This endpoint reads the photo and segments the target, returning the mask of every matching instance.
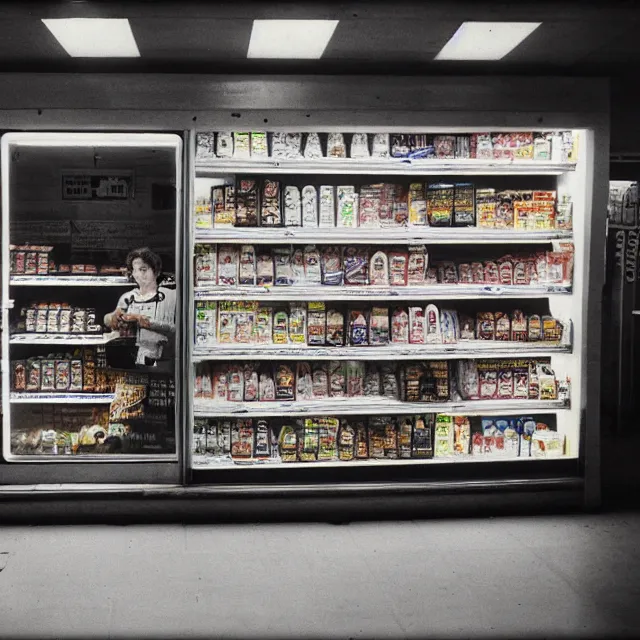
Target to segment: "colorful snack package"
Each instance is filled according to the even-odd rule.
[[[476,325],[476,338],[479,340],[495,340],[496,323],[494,314],[491,312],[481,312],[477,314]]]
[[[363,421],[359,421],[354,424],[355,438],[355,444],[354,446],[356,459],[369,459],[369,439],[367,426]]]
[[[275,396],[276,400],[295,400],[295,377],[292,368],[286,364],[279,364],[275,370]]]
[[[513,399],[529,399],[529,367],[513,367]]]
[[[256,266],[256,284],[259,286],[270,286],[274,284],[274,279],[275,275],[274,270],[274,263],[273,258],[270,252],[261,252],[257,255]]]
[[[297,401],[308,400],[312,400],[314,396],[313,389],[313,377],[310,364],[306,362],[297,362],[296,383],[296,391],[295,396]]]
[[[476,362],[472,360],[459,360],[458,365],[457,376],[458,390],[463,399],[468,400],[473,400],[478,399],[479,385],[479,380],[478,367]]]
[[[273,344],[281,345],[285,345],[289,343],[289,318],[287,312],[283,310],[275,311],[273,318],[273,338],[272,340]]]
[[[391,324],[391,342],[395,344],[409,344],[409,317],[407,311],[402,308],[398,308],[393,312]]]
[[[529,285],[530,283],[528,271],[527,271],[525,262],[521,260],[516,260],[513,265],[513,285]]]
[[[61,309],[59,305],[52,304],[49,308],[47,315],[47,333],[59,333],[59,324]]]
[[[425,459],[432,458],[434,454],[433,442],[434,414],[428,414],[426,418],[419,416],[415,416],[413,420],[413,424],[411,442],[411,457],[416,458],[421,458]]]
[[[290,303],[289,322],[289,343],[296,345],[305,345],[307,341],[306,329],[307,331],[307,311],[305,303]]]
[[[243,368],[244,386],[244,401],[250,402],[258,400],[259,394],[259,374],[257,368],[252,363],[246,363]]]
[[[318,195],[316,189],[313,185],[308,185],[302,188],[302,223],[303,227],[318,227]]]
[[[472,133],[470,142],[471,152],[471,158],[482,159],[489,159],[493,158],[493,146],[491,133]]]
[[[533,140],[533,161],[551,161],[551,136],[543,132],[535,132]]]
[[[454,422],[454,434],[453,451],[454,455],[466,455],[470,454],[471,432],[471,425],[469,419],[463,416],[455,416],[453,420]]]
[[[234,342],[238,344],[249,344],[253,341],[255,329],[255,318],[257,307],[257,303],[246,303],[236,314],[235,333]]]
[[[510,367],[506,367],[498,369],[497,386],[497,399],[513,399],[514,393],[514,382],[513,369]]]
[[[27,391],[27,364],[23,359],[18,361],[12,361],[11,365],[12,375],[12,389],[15,391]]]
[[[498,200],[497,199],[495,189],[489,188],[476,190],[476,212],[477,226],[485,228],[495,228],[496,226]]]
[[[307,342],[309,346],[324,346],[326,338],[326,310],[324,302],[320,302],[308,301],[307,326]]]
[[[255,314],[254,337],[254,341],[258,344],[272,344],[273,340],[273,322],[274,316],[272,307],[259,307]]]
[[[409,307],[409,344],[424,344],[425,340],[425,317],[424,310],[420,307]]]
[[[263,420],[258,420],[255,427],[254,434],[254,438],[253,457],[257,459],[267,459],[271,457],[271,433],[267,421]]]
[[[83,388],[83,370],[82,361],[78,359],[71,359],[69,391],[77,391],[81,392]],[[40,368],[38,362],[37,372],[30,368],[30,376],[32,371],[37,377],[37,384],[39,389]]]
[[[338,459],[337,443],[339,422],[337,418],[319,418],[315,420],[317,425],[318,433],[318,453],[317,460],[322,461],[332,461]]]
[[[323,249],[321,260],[322,276],[322,285],[343,286],[343,269],[341,253],[339,247],[328,246]]]
[[[266,131],[255,131],[250,133],[250,145],[251,149],[250,153],[251,157],[258,158],[268,158],[268,144]]]
[[[548,430],[537,430],[532,434],[531,447],[531,456],[537,458],[559,458],[564,455],[565,443],[565,437],[555,432]]]
[[[312,366],[312,379],[313,397],[316,399],[324,399],[329,397],[329,377],[327,371],[327,367],[326,363],[314,362]]]
[[[535,229],[535,218],[536,204],[530,200],[521,199],[514,201],[513,206],[514,228],[520,230],[531,230]]]
[[[407,286],[408,270],[408,255],[406,252],[394,251],[389,253],[389,284],[392,286]]]
[[[240,285],[256,285],[256,256],[254,247],[251,245],[242,245],[240,249],[239,264],[239,275],[238,280]]]
[[[233,136],[234,158],[245,159],[249,159],[251,150],[250,147],[250,132],[233,132]]]
[[[520,440],[519,453],[519,457],[530,457],[531,451],[531,444],[532,436],[536,429],[536,422],[530,417],[523,417],[516,420],[516,430],[518,433]]]
[[[367,346],[369,343],[368,329],[367,312],[363,310],[351,310],[349,316],[349,344],[353,346]]]
[[[497,228],[513,228],[514,224],[514,200],[520,199],[517,192],[509,191],[503,191],[496,194],[498,202],[497,202],[495,226]]]
[[[345,397],[347,392],[346,379],[346,367],[344,361],[331,361],[328,363],[329,393],[330,397]]]
[[[358,214],[358,226],[366,228],[378,228],[380,225],[380,211],[381,207],[383,184],[373,184],[371,185],[364,185],[360,188]]]
[[[486,363],[479,363],[478,366],[479,388],[479,395],[480,399],[492,399],[496,397],[498,390],[498,371]]]
[[[232,423],[231,432],[231,457],[234,458],[246,459],[251,458],[253,452],[254,440],[254,432],[253,421],[250,419],[237,419]]]
[[[321,258],[320,253],[316,247],[312,245],[304,247],[303,260],[304,258],[304,272],[306,284],[311,286],[322,284],[322,277]]]
[[[50,359],[43,359],[41,363],[41,391],[55,391],[55,361]],[[92,383],[90,387],[94,387]]]
[[[425,334],[425,344],[438,344],[442,342],[441,322],[439,310],[435,305],[429,304],[425,309],[425,325],[426,329]]]
[[[305,272],[304,255],[302,248],[294,248],[291,257],[291,267],[294,286],[301,286],[306,284]]]
[[[383,418],[373,417],[369,419],[368,436],[368,443],[369,457],[373,459],[384,459],[385,455],[385,423]]]
[[[398,451],[398,431],[395,419],[388,417],[384,417],[384,457],[388,459],[397,459],[399,454]]]
[[[357,286],[362,285],[368,285],[369,281],[368,277],[369,273],[369,260],[368,251],[364,248],[357,246],[345,247],[343,255],[344,273],[344,284]]]
[[[381,378],[379,370],[375,363],[367,362],[366,366],[364,382],[364,396],[379,396],[381,393]]]
[[[498,265],[499,275],[499,281],[501,285],[509,286],[513,284],[513,263],[509,258],[504,258],[499,261]]]
[[[282,226],[283,222],[283,217],[281,207],[281,187],[280,182],[268,179],[265,179],[262,186],[261,210],[260,221],[260,226]]]
[[[40,333],[46,333],[48,325],[48,318],[49,306],[45,303],[39,303],[36,309],[35,316],[35,332]],[[82,325],[77,328],[73,332],[83,332]]]
[[[564,327],[560,321],[550,316],[544,316],[541,317],[542,329],[542,340],[549,342],[561,342]]]
[[[355,159],[366,158],[370,157],[368,142],[368,137],[366,133],[354,133],[352,136],[350,153],[350,157]]]
[[[308,133],[306,138],[303,155],[305,159],[318,159],[323,157],[322,148],[320,139],[319,134],[315,133]]]
[[[291,132],[286,134],[285,140],[286,144],[286,157],[289,159],[300,159],[301,157],[302,134],[298,132]]]
[[[358,214],[358,199],[354,186],[337,186],[336,190],[337,196],[337,226],[343,228],[354,228],[357,226]]]
[[[212,204],[210,198],[206,197],[196,197],[194,204],[194,222],[196,230],[203,230],[212,229],[213,227]],[[16,260],[16,268],[19,266]],[[25,263],[22,261],[21,265]],[[18,270],[17,273],[21,273]]]
[[[485,262],[484,271],[484,278],[485,284],[495,285],[500,283],[500,274],[498,266],[496,262],[492,261]]]
[[[196,286],[204,284],[217,284],[217,258],[216,245],[210,244],[199,244],[195,246],[195,260],[194,264],[195,280]]]
[[[385,345],[389,343],[389,311],[388,307],[372,307],[369,317],[369,344],[373,346]]]
[[[219,247],[218,258],[218,284],[226,286],[237,286],[239,277],[239,257],[238,248],[233,245],[224,245]]]
[[[428,265],[428,254],[425,245],[409,246],[408,266],[407,270],[408,272],[407,281],[409,285],[423,286],[425,282],[425,278]]]
[[[239,227],[254,227],[258,225],[259,197],[258,184],[256,180],[246,179],[241,179],[237,182],[236,191],[236,220],[235,225]]]
[[[485,278],[484,265],[479,262],[472,262],[471,267],[472,279],[474,284],[484,284]]]
[[[302,202],[299,187],[287,185],[284,189],[284,222],[285,226],[302,226]]]
[[[71,333],[86,333],[87,329],[87,310],[85,309],[74,308],[72,312],[72,320]],[[48,311],[47,313],[47,322],[48,320]]]
[[[502,341],[506,341],[510,340],[511,336],[511,323],[508,314],[503,312],[495,312],[495,340]]]
[[[328,133],[327,150],[327,157],[334,158],[347,158],[346,147],[343,134],[341,133]]]
[[[295,428],[289,425],[285,425],[281,429],[278,440],[278,446],[282,462],[296,462],[298,459],[298,434]]]
[[[325,228],[335,226],[335,202],[334,187],[331,185],[321,185],[320,190],[319,219],[319,226]]]
[[[510,340],[518,342],[525,342],[528,340],[527,319],[523,312],[519,310],[514,310],[511,317],[511,333]]]
[[[529,363],[529,399],[535,400],[539,399],[540,393],[540,389],[538,373],[537,366],[533,363]]]
[[[475,226],[475,192],[473,184],[469,183],[455,183],[454,188],[453,215],[453,226],[461,227],[468,226]]]
[[[455,159],[456,137],[451,135],[436,135],[434,138],[434,146],[436,159]]]
[[[365,367],[364,362],[356,361],[348,361],[346,364],[346,392],[348,397],[359,397],[364,395]]]
[[[217,331],[217,303],[214,301],[196,301],[195,314],[195,345],[199,347],[205,347],[212,346],[216,343]]]
[[[425,185],[422,183],[413,183],[409,185],[408,202],[409,224],[413,226],[427,226],[427,202],[425,192]]]
[[[233,365],[229,367],[227,374],[227,401],[234,402],[242,402],[244,399],[244,371],[242,367],[237,365]]]
[[[556,218],[555,216],[556,229],[561,230],[572,230],[573,228],[572,222],[573,206],[570,194],[563,194],[558,201],[556,207]]]
[[[286,133],[282,132],[273,132],[271,139],[271,155],[273,158],[282,159],[287,157],[286,138]]]
[[[369,265],[369,284],[376,286],[389,286],[389,264],[387,254],[383,251],[377,251],[371,258]]]
[[[395,226],[406,227],[409,222],[409,199],[407,189],[402,185],[392,185],[393,189],[393,203],[392,207],[393,215],[393,222]],[[425,217],[426,215],[426,201],[425,203]]]
[[[458,282],[461,284],[473,284],[473,276],[471,266],[469,263],[462,263],[458,265]]]
[[[558,386],[554,371],[550,367],[549,365],[543,364],[537,364],[537,370],[539,386],[539,400],[558,400]]]
[[[355,455],[355,431],[352,426],[348,423],[346,419],[342,419],[338,434],[337,442],[338,444],[338,459],[341,461],[350,461],[354,459]]]
[[[291,286],[293,283],[293,273],[291,261],[292,258],[290,249],[283,247],[277,247],[273,249],[275,277],[275,286]]]
[[[460,330],[457,312],[453,310],[442,310],[440,316],[440,328],[441,340],[443,344],[453,344],[457,343],[460,336]]]
[[[390,139],[388,133],[377,133],[373,135],[372,148],[372,154],[371,154],[373,158],[388,158],[390,154]]]
[[[429,185],[427,190],[426,199],[427,215],[428,225],[434,227],[451,226],[453,217],[454,205],[454,185],[438,183]]]
[[[408,136],[404,134],[391,134],[390,138],[391,152],[391,156],[394,158],[404,158],[408,157],[410,150]]]
[[[345,342],[345,321],[344,314],[338,310],[332,309],[327,312],[326,335],[326,343],[330,346],[344,346]]]
[[[406,417],[398,419],[397,432],[397,441],[398,457],[401,459],[407,459],[411,458],[413,425],[413,420],[409,417]]]
[[[398,381],[393,365],[385,364],[381,368],[381,383],[382,395],[387,398],[398,399],[399,396]]]
[[[529,317],[528,324],[528,342],[536,342],[542,340],[542,326],[541,319],[539,315],[534,314]]]
[[[453,418],[450,416],[438,414],[435,421],[434,438],[434,457],[447,457],[453,455],[454,451],[454,439]]]
[[[401,375],[403,382],[403,387],[401,395],[402,400],[406,402],[419,402],[421,398],[422,383],[425,373],[423,366],[419,363],[408,363],[401,371]]]
[[[475,333],[475,322],[473,318],[464,314],[459,316],[460,340],[474,340],[476,336]]]

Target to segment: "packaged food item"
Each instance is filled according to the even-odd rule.
[[[399,395],[398,382],[394,366],[389,364],[385,364],[381,366],[381,383],[382,395],[387,398],[398,399]]]
[[[82,391],[83,387],[83,367],[82,360],[78,359],[72,359],[70,362],[70,372],[69,391]],[[40,385],[39,378],[40,380],[40,369],[39,362],[37,367],[33,367],[33,363],[31,363],[30,373],[37,377],[34,380],[34,384],[36,384],[38,389]],[[35,381],[37,378],[37,383]]]
[[[513,267],[513,285],[530,285],[530,275],[528,271],[526,266],[526,262],[522,260],[515,260]]]
[[[296,462],[298,458],[297,456],[298,448],[298,437],[296,429],[293,426],[285,425],[281,428],[278,440],[278,446],[282,462]]]
[[[556,228],[559,230],[572,230],[573,226],[572,225],[573,203],[572,203],[570,194],[563,194],[558,201],[556,208]]]
[[[259,401],[276,401],[276,388],[273,373],[269,365],[265,365],[261,370],[259,376]]]
[[[409,205],[408,190],[402,185],[391,185],[393,188],[393,202],[392,206],[393,216],[393,222],[394,226],[405,227],[409,224]],[[425,203],[425,216],[426,218],[426,201]]]
[[[316,189],[313,185],[308,185],[302,188],[302,225],[305,227],[318,227],[318,195]]]
[[[391,156],[395,158],[405,158],[409,156],[410,150],[408,136],[404,134],[391,134],[390,138],[391,152]]]
[[[408,285],[414,285],[419,286],[424,285],[428,263],[428,254],[425,245],[417,245],[415,246],[410,246],[409,251],[407,273],[408,271],[407,279]]]
[[[254,247],[251,245],[242,245],[240,249],[239,264],[239,274],[238,281],[240,285],[256,285],[256,256]]]
[[[354,133],[352,136],[350,157],[355,159],[356,158],[369,158],[370,156],[368,142],[368,137],[366,133]]]
[[[531,456],[537,458],[559,458],[564,455],[565,443],[565,438],[556,432],[545,429],[545,430],[536,429],[532,435],[531,440]]]
[[[46,333],[59,333],[59,322],[61,310],[60,306],[56,304],[50,304],[47,314],[47,320]]]
[[[477,314],[476,329],[476,338],[479,340],[495,340],[496,324],[495,315],[491,312],[482,312]]]
[[[476,189],[476,217],[478,226],[486,228],[495,228],[496,224],[498,200],[496,194],[495,189],[490,188]]]
[[[297,362],[296,379],[296,386],[295,397],[297,401],[310,400],[314,398],[313,389],[313,378],[310,364],[306,362]]]
[[[273,344],[282,345],[288,344],[289,340],[289,318],[287,312],[283,310],[277,310],[273,317]]]
[[[271,344],[273,341],[273,309],[270,307],[259,307],[256,311],[255,315],[254,334],[254,341],[258,344]]]
[[[379,396],[381,393],[381,378],[379,370],[375,363],[368,362],[365,368],[364,391],[364,396]]]
[[[402,308],[398,308],[393,312],[391,324],[391,342],[398,344],[409,344],[409,317],[407,311]]]
[[[478,363],[479,393],[480,399],[493,399],[497,396],[498,388],[498,372],[493,363],[482,363]]]
[[[389,311],[388,307],[373,307],[369,315],[369,344],[373,346],[385,345],[389,343]]]
[[[318,431],[318,448],[317,461],[330,461],[338,459],[338,432],[339,422],[337,418],[328,417],[326,418],[317,418],[313,420]]]
[[[425,340],[425,317],[423,307],[409,307],[409,344],[424,344]]]
[[[259,195],[257,180],[247,179],[241,179],[237,181],[236,190],[236,220],[235,225],[239,227],[254,227],[258,225]]]
[[[560,321],[550,316],[545,316],[541,317],[542,329],[542,340],[549,342],[561,342],[563,333],[563,326]]]
[[[455,183],[454,188],[453,213],[452,225],[458,227],[471,226],[475,226],[475,192],[473,184],[469,183]]]
[[[345,321],[344,314],[338,310],[332,309],[327,311],[326,338],[327,345],[334,346],[344,346],[345,342]]]
[[[237,308],[236,310],[235,331],[234,342],[240,344],[248,344],[252,342],[254,337],[255,321],[256,313],[258,302],[239,301],[235,304]]]
[[[248,459],[252,457],[254,445],[254,429],[252,419],[237,419],[232,423],[231,432],[231,454],[232,458]]]
[[[324,346],[326,334],[326,310],[324,302],[315,302],[311,301],[308,303],[307,324],[307,342],[309,346]]]
[[[513,399],[529,399],[529,366],[517,366],[513,368]]]
[[[345,397],[347,392],[346,369],[345,363],[342,361],[331,361],[328,363],[329,379],[329,394],[331,398],[340,397]]]
[[[87,313],[86,309],[76,308],[72,310],[72,320],[71,333],[86,333],[87,327]]]
[[[274,261],[275,281],[275,286],[291,286],[293,283],[293,274],[291,260],[291,252],[289,248],[283,247],[277,247],[273,249],[272,253]]]
[[[538,364],[537,369],[539,388],[539,400],[558,400],[558,395],[557,382],[554,371],[546,364]]]
[[[434,457],[447,457],[454,454],[454,437],[453,418],[450,416],[439,414],[435,418],[434,449]]]
[[[276,400],[295,400],[295,377],[292,368],[286,364],[281,364],[276,367],[275,374],[275,382]]]
[[[307,337],[306,333],[307,327],[307,311],[305,303],[290,303],[289,322],[289,342],[292,344],[304,345],[307,341]]]
[[[493,158],[493,145],[491,133],[472,133],[470,142],[471,154],[471,158],[482,159],[489,159]]]
[[[497,202],[495,226],[497,228],[513,228],[514,224],[514,200],[518,200],[518,196],[517,192],[509,191],[504,191],[497,193]]]
[[[304,263],[305,283],[311,286],[321,284],[322,278],[321,258],[320,253],[314,245],[305,246],[303,255]]]
[[[286,145],[286,157],[289,159],[297,159],[301,158],[302,133],[297,132],[286,133],[285,139]]]
[[[354,428],[349,423],[346,419],[342,419],[338,433],[337,443],[338,447],[338,459],[341,461],[350,461],[354,459],[355,455],[355,440],[356,436]]]
[[[495,312],[495,332],[494,336],[495,340],[504,341],[510,340],[511,336],[511,323],[508,314],[503,312]]]
[[[337,196],[337,226],[344,228],[353,228],[357,226],[358,214],[358,196],[354,186],[337,186],[336,190]]]
[[[194,216],[195,228],[199,230],[213,229],[213,222],[211,200],[206,197],[196,197],[194,204]]]
[[[384,427],[384,457],[388,459],[396,459],[399,457],[398,438],[398,430],[396,422],[392,417],[383,417]]]
[[[327,371],[327,365],[324,363],[314,362],[312,366],[312,377],[313,395],[315,399],[324,399],[329,397],[329,377]]]
[[[544,132],[535,132],[533,139],[533,160],[540,161],[551,161],[551,136]]]
[[[480,262],[471,262],[471,268],[472,280],[474,284],[484,284],[485,280],[484,271],[484,265]]]
[[[271,436],[268,424],[266,420],[257,420],[254,432],[254,436],[253,457],[257,459],[268,459],[271,455]]]
[[[49,308],[48,304],[44,303],[40,303],[37,307],[35,313],[35,332],[40,333],[46,333],[48,325],[48,316]]]
[[[324,228],[329,227],[334,227],[336,223],[335,220],[335,202],[334,187],[331,185],[321,185],[320,190],[319,219],[319,226]]]
[[[50,359],[43,359],[41,362],[41,391],[55,391],[55,361]]]
[[[534,230],[535,228],[536,209],[537,205],[530,199],[520,199],[513,202],[513,207],[514,228],[520,230]]]
[[[207,347],[216,344],[217,328],[217,303],[214,301],[196,301],[195,316],[195,345],[198,347]]]
[[[443,344],[453,344],[457,343],[460,336],[459,322],[457,312],[453,310],[442,310],[440,314],[440,339]],[[433,332],[433,323],[430,328],[431,328],[434,342],[439,342],[438,341]]]
[[[367,346],[369,342],[368,329],[367,312],[361,309],[354,310],[351,310],[349,316],[349,344],[353,346]]]
[[[454,203],[454,185],[450,184],[439,183],[429,185],[427,190],[426,199],[427,215],[428,225],[437,227],[451,226],[453,217]]]
[[[317,159],[323,157],[322,148],[320,139],[319,134],[315,133],[308,133],[306,138],[303,155],[305,159]]]
[[[354,450],[356,459],[369,459],[369,441],[367,425],[361,421],[355,422],[353,427],[355,434]]]
[[[345,248],[343,253],[344,275],[344,284],[357,286],[362,285],[368,285],[369,281],[368,277],[369,273],[369,260],[368,251],[364,248],[360,246],[350,246]]]
[[[529,377],[528,375],[529,383],[528,393],[529,399],[535,400],[539,399],[540,391],[538,372],[537,367],[535,363],[529,363]]]
[[[288,184],[284,189],[284,222],[285,226],[302,226],[302,202],[299,188]]]
[[[11,362],[12,370],[12,389],[15,391],[27,391],[27,363],[23,360]]]
[[[321,261],[322,275],[322,285],[342,286],[343,282],[343,269],[341,252],[338,247],[328,246],[323,249]]]
[[[225,131],[217,133],[216,138],[215,155],[219,158],[232,157],[234,154],[234,137],[232,132]]]
[[[432,458],[434,454],[433,445],[433,415],[428,415],[426,419],[421,416],[415,416],[412,421],[411,446],[411,457],[416,458]],[[401,458],[402,457],[402,447],[401,449]]]
[[[373,459],[385,459],[385,418],[373,417],[369,419],[368,434],[368,445],[369,457]]]
[[[223,245],[219,247],[218,256],[218,284],[226,286],[237,286],[239,279],[239,257],[238,248],[233,245]]]
[[[389,156],[390,145],[389,134],[383,133],[374,134],[372,144],[372,154],[371,154],[373,158],[388,158]]]
[[[346,147],[343,134],[341,133],[328,133],[327,150],[327,157],[334,158],[347,158]]]
[[[534,314],[529,317],[528,322],[528,342],[536,342],[542,340],[542,327],[540,315]]]
[[[256,158],[268,158],[268,145],[266,132],[262,131],[253,131],[250,135],[250,156]]]
[[[369,284],[377,286],[389,286],[389,263],[387,255],[384,251],[377,251],[371,258],[369,265]]]
[[[282,226],[283,222],[283,217],[281,207],[281,187],[280,182],[268,179],[265,179],[262,186],[261,210],[260,221],[261,226]]]
[[[471,425],[469,419],[463,416],[456,416],[453,418],[454,426],[454,436],[453,451],[454,455],[468,455],[471,451],[470,447],[471,441]]]
[[[476,336],[475,333],[475,323],[473,318],[464,314],[459,316],[459,322],[460,340],[474,340]]]
[[[436,135],[434,138],[434,146],[436,159],[455,159],[456,137],[452,135]]]
[[[216,245],[210,244],[199,244],[195,246],[195,264],[194,266],[196,286],[206,284],[217,284],[217,260]]]
[[[256,366],[250,363],[246,363],[243,368],[243,381],[244,401],[250,402],[258,400],[259,396],[259,374]]]
[[[358,210],[358,226],[366,228],[378,228],[380,225],[380,213],[382,204],[383,184],[373,184],[371,185],[364,185],[360,188]]]
[[[243,368],[244,367],[234,364],[229,366],[227,372],[227,396],[226,400],[230,402],[242,402],[244,399],[244,372]]]
[[[426,158],[435,158],[435,153],[434,140],[433,136],[426,134],[410,134],[408,137],[408,142],[410,149],[409,157],[417,159]]]
[[[525,342],[528,340],[527,321],[526,317],[522,311],[518,310],[514,310],[511,317],[511,335],[510,340],[520,342]]]
[[[286,133],[282,132],[274,132],[271,137],[271,157],[278,159],[282,159],[287,157]]]
[[[348,361],[346,364],[346,393],[348,397],[358,397],[364,395],[365,367],[364,362],[356,361]]]
[[[513,284],[513,262],[508,258],[503,258],[498,262],[499,280],[500,284],[505,286],[509,286]]]
[[[511,366],[505,366],[498,369],[497,386],[497,398],[502,399],[513,399],[514,391],[514,387],[513,370]]]
[[[406,252],[396,251],[389,252],[389,282],[391,286],[406,286],[408,277],[408,255]]]
[[[473,284],[473,276],[472,272],[471,265],[467,263],[462,263],[458,265],[458,282],[461,284]]]
[[[444,261],[439,264],[437,268],[438,272],[438,282],[442,284],[458,284],[458,275],[457,268],[454,262],[450,261]]]
[[[425,374],[423,366],[419,363],[409,363],[402,368],[401,373],[403,380],[403,390],[401,394],[402,399],[406,402],[419,402],[421,398],[421,391],[423,379]]]
[[[485,284],[496,285],[500,283],[500,275],[499,268],[496,262],[492,261],[485,262],[484,271],[484,280]]]
[[[261,251],[257,256],[256,263],[256,284],[259,286],[270,286],[274,284],[275,273],[274,270],[274,263],[273,258],[270,252]]]
[[[214,159],[216,155],[215,150],[215,132],[198,132],[196,135],[196,162],[202,162]]]
[[[248,159],[251,153],[250,140],[250,132],[233,132],[233,150],[234,148],[233,157],[241,159]]]
[[[457,367],[457,375],[458,391],[463,399],[468,400],[473,400],[478,399],[479,385],[479,380],[478,367],[476,362],[472,360],[459,360]]]
[[[442,338],[440,314],[437,307],[430,303],[425,309],[425,335],[424,342],[428,344],[437,344],[442,342]]]
[[[299,247],[293,249],[291,256],[291,267],[293,279],[293,285],[298,286],[306,285],[305,271],[304,256],[303,250]]]
[[[427,202],[425,192],[425,185],[422,183],[411,183],[409,187],[408,200],[409,224],[413,226],[425,226],[427,223]]]

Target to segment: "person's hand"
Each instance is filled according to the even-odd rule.
[[[113,330],[118,330],[122,324],[122,320],[124,313],[122,309],[118,307],[112,314],[111,317],[110,325]]]
[[[137,314],[128,314],[124,315],[122,319],[127,322],[132,322],[137,324],[143,328],[149,329],[151,325],[151,322],[149,318],[143,315]]]

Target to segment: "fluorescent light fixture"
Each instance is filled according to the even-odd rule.
[[[98,58],[114,57],[119,58],[140,57],[140,53],[133,35],[128,19],[112,19],[73,18],[69,19],[42,19],[42,21],[70,56]]]
[[[332,36],[339,21],[335,20],[277,20],[254,20],[251,35],[247,56],[249,58],[276,59],[319,59],[323,54]]]
[[[540,26],[541,22],[464,22],[436,56],[435,60],[500,60],[505,56]]]

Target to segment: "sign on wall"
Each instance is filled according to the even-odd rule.
[[[62,174],[62,200],[87,201],[128,201],[133,195],[132,171],[110,172],[95,172],[91,171],[75,172],[70,171]]]

